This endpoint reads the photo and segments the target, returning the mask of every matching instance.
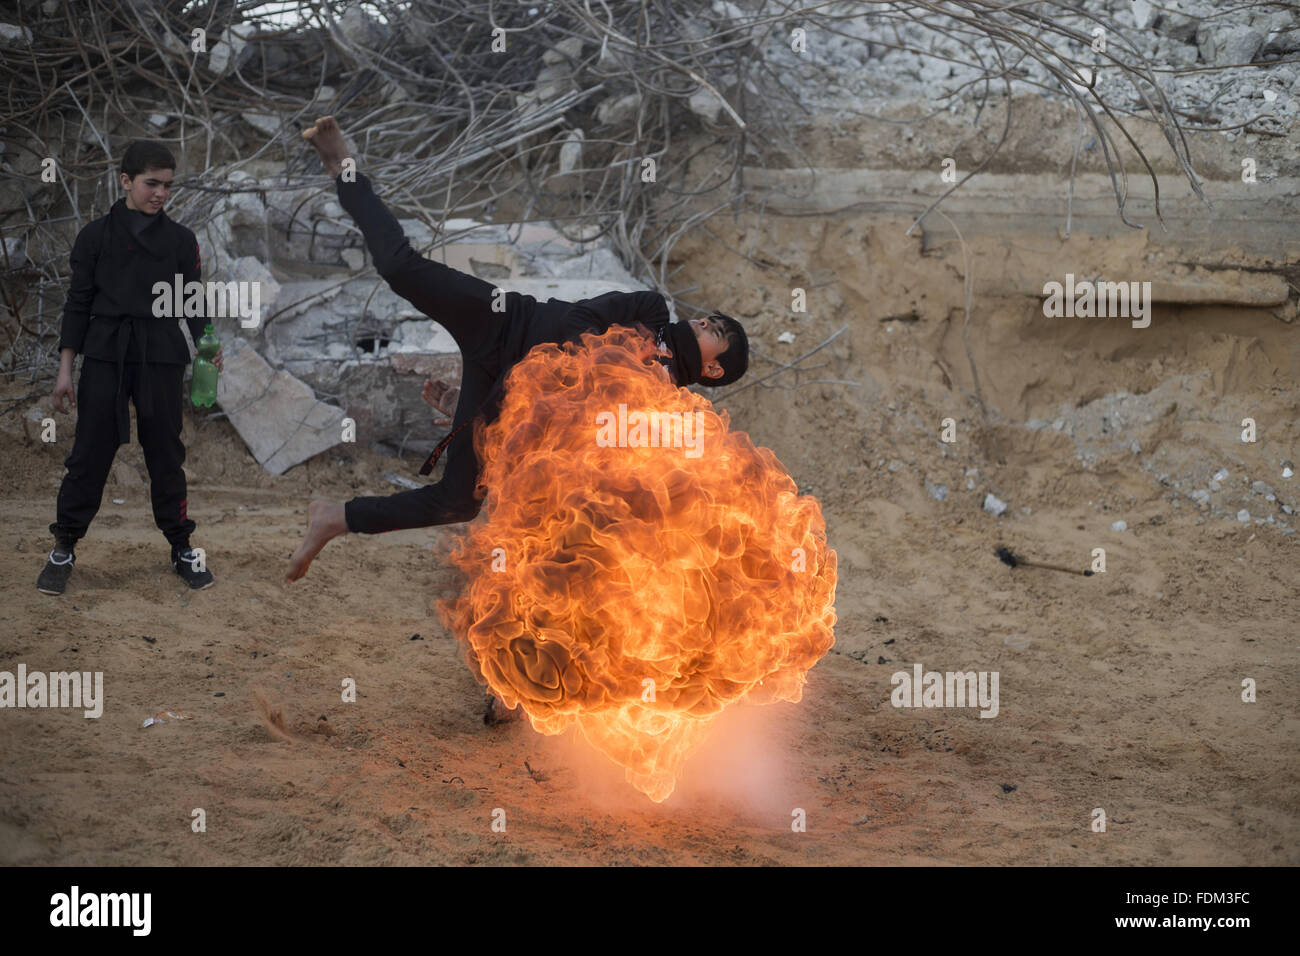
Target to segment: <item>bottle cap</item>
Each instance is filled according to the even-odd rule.
[[[205,334],[214,332],[214,327],[211,323],[207,323],[204,330]]]

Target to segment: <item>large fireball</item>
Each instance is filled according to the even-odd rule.
[[[752,703],[799,701],[808,670],[832,647],[837,554],[826,546],[825,523],[816,499],[803,495],[771,451],[728,429],[729,415],[694,393],[662,382],[646,363],[651,347],[646,338],[617,327],[602,336],[583,334],[581,345],[536,347],[509,374],[498,420],[476,435],[487,493],[483,514],[457,542],[451,559],[469,578],[458,598],[437,602],[444,623],[463,642],[471,669],[510,707],[521,706],[536,731],[556,735],[575,724],[585,740],[622,766],[630,783],[658,803],[671,795],[683,765],[722,709],[743,699]]]

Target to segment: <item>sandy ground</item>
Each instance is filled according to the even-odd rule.
[[[312,498],[389,492],[383,471],[413,475],[417,465],[354,450],[327,453],[277,479],[261,474],[224,420],[188,421],[190,509],[219,584],[193,594],[171,573],[162,536],[153,528],[139,447],[123,451],[65,597],[35,591],[66,448],[24,438],[18,412],[0,417],[7,453],[0,462],[0,669],[104,671],[106,708],[98,721],[61,709],[0,711],[0,862],[28,864],[874,864],[1279,864],[1300,862],[1297,691],[1300,547],[1280,504],[1294,505],[1300,479],[1281,480],[1279,461],[1298,458],[1295,330],[1261,310],[1159,309],[1145,334],[1085,320],[1046,327],[1034,301],[979,299],[972,322],[974,355],[989,404],[1014,422],[982,424],[960,338],[960,256],[952,245],[922,254],[897,223],[844,217],[782,221],[768,215],[758,233],[743,219],[678,247],[701,301],[725,301],[755,329],[755,372],[771,370],[848,324],[849,332],[809,364],[821,367],[732,398],[733,425],[774,450],[805,490],[821,499],[839,564],[836,646],[812,671],[803,702],[728,713],[667,802],[656,806],[624,784],[618,770],[573,741],[539,736],[524,724],[484,727],[484,696],[430,605],[459,586],[447,559],[455,527],[341,539],[327,547],[304,581],[287,588],[281,578]],[[1001,710],[990,720],[974,709],[898,709],[889,704],[893,672],[928,669],[998,671]],[[1001,566],[992,553],[1002,543],[1040,560],[1086,567],[1093,547],[1106,548],[1108,572],[1090,578]],[[808,316],[772,317],[790,281],[823,289]],[[779,263],[816,262],[814,274],[785,280],[722,245]],[[179,707],[196,719],[141,730],[144,717]],[[1191,497],[1221,467],[1231,472],[1203,506]],[[1026,267],[1058,271],[1060,250],[1044,246]],[[1257,446],[1236,439],[1243,412],[1261,422]],[[1011,506],[1001,518],[980,510],[989,490]],[[936,440],[942,417],[959,421],[956,445]],[[341,702],[341,680],[356,679],[357,702]],[[1243,678],[1257,682],[1257,703],[1241,701]],[[206,811],[206,833],[191,831],[193,809]],[[1274,524],[1235,521],[1241,506]],[[1250,488],[1257,479],[1273,485],[1273,503]],[[796,807],[806,814],[806,833],[791,830]],[[496,809],[505,811],[506,832],[491,829]],[[798,332],[794,346],[775,342],[783,329]],[[915,309],[915,321],[879,321]],[[1100,806],[1107,831],[1090,827]]]

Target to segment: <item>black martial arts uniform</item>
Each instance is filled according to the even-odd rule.
[[[336,181],[340,203],[361,229],[377,270],[395,292],[450,331],[462,354],[464,372],[442,479],[432,485],[388,496],[356,497],[345,504],[346,525],[351,532],[374,533],[468,521],[477,516],[482,503],[473,495],[481,467],[473,447],[473,421],[480,416],[490,424],[499,412],[501,385],[510,368],[538,344],[577,342],[583,332],[604,333],[612,325],[645,326],[661,341],[676,339],[687,347],[675,350],[684,354],[695,348],[693,373],[667,363],[677,382],[698,380],[699,351],[689,327],[682,324],[677,336],[670,335],[670,316],[664,296],[654,291],[614,292],[573,303],[552,298],[541,304],[532,296],[509,291],[503,294],[504,313],[491,310],[495,285],[419,255],[410,245],[396,219],[374,193],[367,178],[358,173],[354,182]]]
[[[154,284],[164,280],[171,288],[178,273],[184,283],[200,280],[201,266],[195,234],[160,211],[152,215],[129,209],[120,198],[105,216],[88,224],[78,233],[71,256],[72,278],[63,314],[59,349],[71,348],[84,355],[77,394],[76,436],[57,499],[57,521],[49,527],[57,539],[74,542],[84,536],[100,505],[104,487],[119,445],[130,442],[129,400],[135,403],[138,436],[148,468],[154,520],[174,549],[186,547],[195,524],[188,516],[182,428],[183,374],[192,356],[176,319],[153,316]],[[202,335],[207,319],[202,316],[185,317],[195,342]]]

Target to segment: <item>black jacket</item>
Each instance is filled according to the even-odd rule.
[[[503,364],[507,371],[535,346],[544,343],[579,343],[582,332],[605,333],[613,324],[633,328],[639,323],[647,327],[657,339],[671,320],[664,295],[655,291],[643,290],[629,293],[611,292],[575,303],[552,298],[537,305],[529,322],[509,328],[503,346]]]
[[[671,318],[664,295],[651,289],[628,293],[615,291],[575,302],[551,298],[540,304],[531,296],[524,295],[527,322],[508,323],[501,344],[502,369],[487,396],[471,416],[441,440],[430,453],[419,471],[420,475],[428,475],[457,432],[481,415],[487,425],[494,421],[499,411],[499,399],[503,384],[513,366],[535,346],[546,343],[560,344],[579,343],[584,332],[603,334],[616,324],[634,330],[639,324],[647,328],[661,345]]]
[[[196,236],[187,228],[169,219],[161,210],[137,237],[132,233],[124,198],[117,200],[106,215],[88,224],[77,235],[71,256],[72,276],[63,313],[59,349],[71,348],[88,357],[101,360],[174,364],[187,364],[192,357],[176,318],[157,318],[153,316],[154,284],[164,280],[171,287],[178,272],[184,283],[201,280],[201,264]],[[207,320],[203,315],[184,318],[195,341],[202,335]]]

